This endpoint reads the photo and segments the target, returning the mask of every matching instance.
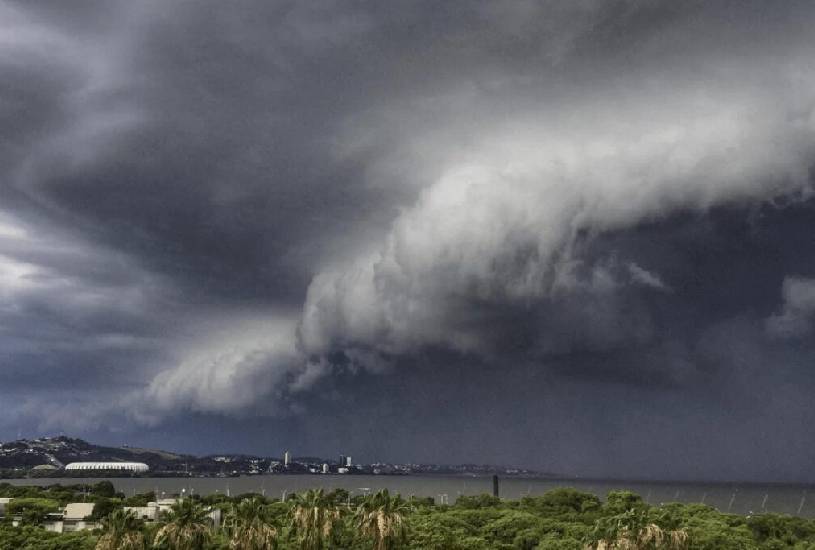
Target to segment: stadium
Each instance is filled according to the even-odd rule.
[[[131,462],[74,462],[65,466],[65,471],[86,471],[90,470],[101,471],[123,471],[136,472],[140,473],[149,471],[149,467],[145,463]]]

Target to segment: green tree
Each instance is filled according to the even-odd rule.
[[[479,494],[481,495],[469,496],[464,495],[458,497],[454,506],[457,508],[470,509],[493,508],[499,506],[501,502],[500,498],[487,494]]]
[[[232,507],[225,520],[225,529],[230,539],[230,550],[272,550],[277,547],[278,531],[274,525],[268,506],[258,498],[250,498],[242,501]]]
[[[471,514],[462,513],[468,511],[452,512],[444,509],[422,508],[411,519],[411,534],[408,547],[414,550],[450,550],[491,549],[495,547],[489,544],[479,533],[478,527],[469,521]],[[483,513],[484,509],[478,511]]]
[[[42,523],[47,517],[49,513],[54,513],[59,511],[59,503],[54,500],[42,498],[16,498],[7,506],[7,512],[9,516],[20,516],[22,524],[35,525]]]
[[[523,497],[520,502],[520,507],[529,511],[533,511],[548,517],[567,517],[576,518],[581,515],[600,511],[601,503],[597,496],[570,488],[558,488],[549,491],[538,497]],[[617,492],[608,496],[614,501],[619,501]],[[632,505],[635,501],[630,501]],[[622,506],[627,505],[623,502]]]
[[[154,544],[161,548],[167,547],[171,550],[202,550],[211,538],[210,522],[207,511],[193,499],[183,499],[172,506],[166,517],[163,525],[156,534]]]
[[[350,493],[346,490],[342,488],[336,488],[326,495],[328,499],[329,499],[333,502],[335,506],[343,506],[347,504],[350,500]]]
[[[146,547],[145,538],[141,530],[141,523],[131,512],[120,509],[115,510],[101,521],[103,533],[99,539],[96,546],[96,550],[145,550]]]
[[[104,497],[99,497],[94,502],[94,507],[89,519],[96,521],[101,520],[109,515],[121,507],[121,501]]]
[[[354,517],[355,526],[363,536],[373,539],[373,550],[392,550],[406,541],[408,532],[407,517],[411,511],[410,506],[398,496],[392,497],[386,489],[366,498],[359,506],[355,512]]]
[[[113,483],[109,481],[105,480],[106,481],[101,481],[91,486],[91,493],[95,496],[109,498],[113,498],[117,496]]]
[[[647,509],[648,505],[644,502],[640,496],[630,491],[612,491],[608,493],[606,502],[604,507],[604,512],[610,515],[618,515],[633,510],[641,511]]]
[[[340,512],[327,497],[322,489],[318,490],[309,490],[302,494],[296,494],[292,501],[290,524],[292,532],[296,537],[301,550],[322,550],[329,547],[331,538],[340,517]]]
[[[517,510],[504,510],[499,517],[485,525],[481,530],[482,536],[489,541],[495,544],[502,544],[511,546],[516,545],[520,548],[533,548],[540,536],[535,536],[541,525],[541,518],[528,512]],[[530,543],[533,538],[534,542]]]
[[[145,507],[150,502],[154,502],[156,499],[155,493],[152,491],[145,493],[140,493],[124,499],[123,504],[124,506],[135,507]]]
[[[32,526],[13,527],[0,524],[0,550],[94,550],[96,539],[90,531],[82,531],[62,534],[46,531],[40,527]]]
[[[554,536],[548,535],[541,539],[538,544],[535,550],[583,550],[584,546],[580,541],[570,537]]]
[[[587,549],[596,550],[685,550],[688,546],[688,536],[685,530],[665,530],[650,522],[646,511],[631,509],[620,515],[599,519],[587,545]]]

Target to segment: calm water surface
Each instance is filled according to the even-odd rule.
[[[492,481],[490,477],[436,476],[288,475],[260,475],[235,478],[110,478],[116,489],[128,495],[152,490],[167,496],[183,492],[199,494],[228,493],[234,496],[242,493],[253,492],[264,494],[268,497],[281,498],[283,494],[315,488],[331,489],[342,488],[356,495],[383,489],[406,496],[433,497],[438,503],[445,499],[452,504],[459,495],[475,495],[492,492]],[[596,494],[602,498],[611,490],[630,490],[639,494],[651,504],[670,502],[704,502],[722,511],[743,514],[769,512],[815,517],[815,487],[799,485],[761,484],[714,484],[631,482],[607,480],[569,480],[500,478],[500,493],[503,498],[516,499],[528,495],[536,496],[558,487],[571,487]],[[85,478],[81,479],[44,479],[0,480],[17,485],[37,485],[85,483],[94,483],[102,479]]]

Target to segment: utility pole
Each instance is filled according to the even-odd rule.
[[[734,503],[736,497],[737,491],[738,490],[734,491],[731,497],[727,510],[728,514],[730,512]]]

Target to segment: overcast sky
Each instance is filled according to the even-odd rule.
[[[192,452],[240,451],[270,454],[353,455],[355,459],[516,464],[569,475],[815,481],[815,406],[815,39],[813,2],[623,1],[324,2],[105,0],[0,0],[0,440],[66,433],[103,443],[145,445]]]

